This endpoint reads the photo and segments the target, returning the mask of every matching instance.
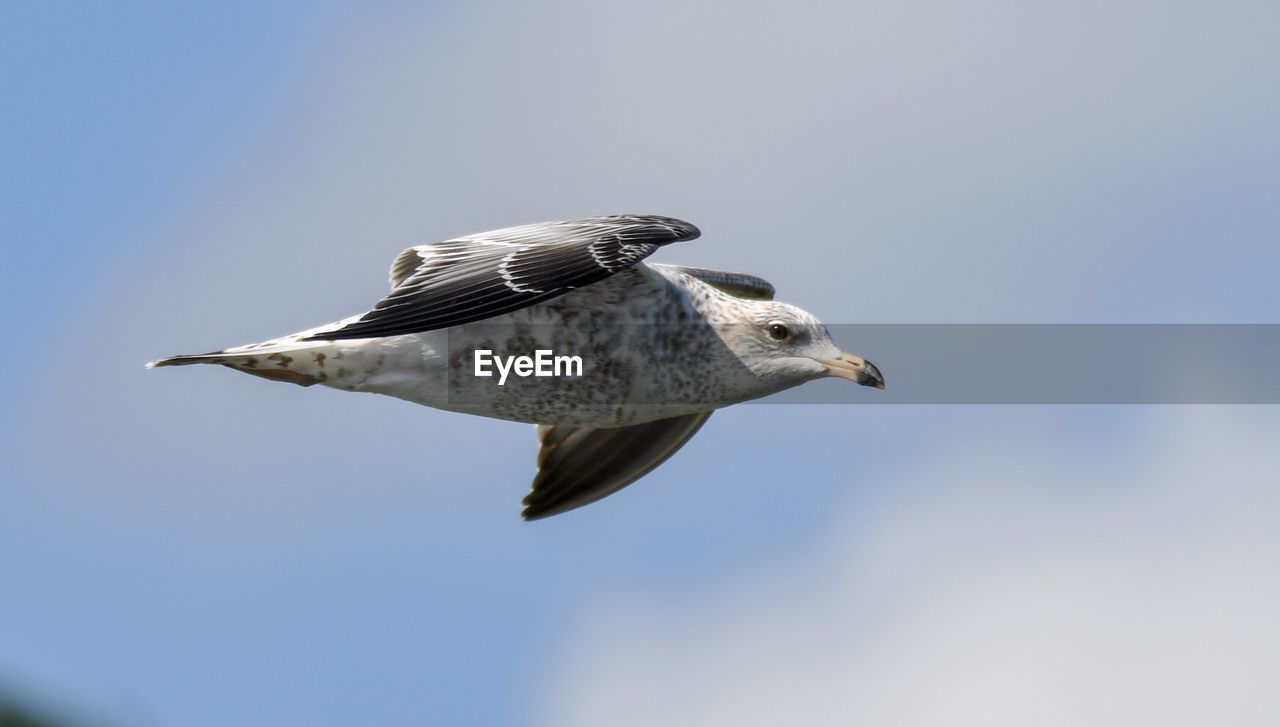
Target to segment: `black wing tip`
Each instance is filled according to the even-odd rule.
[[[564,512],[575,508],[567,508],[567,509],[544,503],[533,502],[531,497],[526,497],[522,502],[523,508],[521,512],[521,519],[526,522],[531,522],[544,519]]]
[[[536,477],[533,488],[521,501],[522,508],[521,515],[522,520],[526,522],[541,520],[573,511],[595,502],[600,498],[582,500],[572,497],[563,497],[549,496],[547,492],[538,488]]]
[[[669,228],[672,232],[674,236],[674,240],[680,242],[693,240],[699,238],[702,234],[700,229],[696,226],[686,221],[676,218],[661,216],[652,216],[655,222]]]
[[[666,231],[670,236],[670,242],[681,242],[693,240],[699,238],[702,234],[699,228],[691,223],[677,218],[662,215],[644,214],[616,214],[598,218],[589,218],[574,222],[589,222],[593,220],[602,220],[622,223],[626,225],[640,225],[660,228]]]
[[[693,224],[676,219],[672,219],[672,223],[677,223],[673,227],[677,234],[676,241],[681,242],[695,240],[701,236],[701,230]]]
[[[562,504],[548,505],[544,504],[540,505],[526,505],[521,512],[521,519],[525,522],[533,522],[542,520],[567,513],[581,508],[592,502],[584,502],[565,506]]]

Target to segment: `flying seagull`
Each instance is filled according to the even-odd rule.
[[[641,262],[663,245],[699,238],[696,226],[674,218],[644,215],[615,215],[512,227],[405,249],[390,266],[391,291],[366,313],[288,336],[204,354],[173,356],[148,363],[148,368],[203,363],[218,364],[272,380],[383,394],[441,409],[536,424],[541,447],[531,491],[523,501],[525,520],[558,514],[611,495],[654,469],[687,442],[717,408],[761,397],[828,375],[883,389],[885,379],[871,362],[837,348],[825,327],[810,313],[773,299],[774,287],[762,278],[740,273]]]

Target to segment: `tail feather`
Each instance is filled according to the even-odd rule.
[[[328,374],[325,370],[326,352],[334,346],[329,342],[301,342],[295,337],[287,337],[208,353],[172,356],[152,361],[145,365],[149,369],[161,367],[200,364],[218,364],[260,377],[307,386],[328,380]]]
[[[226,354],[222,351],[201,354],[179,355],[158,359],[146,363],[145,367],[149,369],[168,366],[176,366],[207,363],[222,363],[227,360]]]

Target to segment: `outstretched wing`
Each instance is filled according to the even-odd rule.
[[[506,228],[406,250],[394,262],[391,271],[393,290],[365,315],[339,328],[314,334],[310,339],[327,340],[381,337],[428,331],[482,320],[552,299],[573,290],[599,281],[642,260],[663,245],[697,238],[701,232],[688,222],[662,216],[616,215]]]
[[[588,504],[620,490],[657,467],[684,445],[713,413],[708,411],[623,427],[597,429],[555,425],[539,427],[540,449],[538,460],[539,470],[533,482],[531,491],[524,499],[523,519],[532,520],[558,514]]]

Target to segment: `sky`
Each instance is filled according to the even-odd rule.
[[[530,524],[517,517],[537,450],[532,427],[421,409],[400,401],[278,385],[213,367],[144,371],[145,360],[276,337],[363,310],[384,291],[386,266],[403,247],[507,225],[615,212],[660,213],[694,221],[703,238],[663,250],[657,260],[752,272],[828,323],[1276,323],[1280,100],[1271,31],[1280,13],[1272,3],[755,3],[593,2],[514,3],[6,5],[1,11],[3,300],[11,314],[2,373],[0,532],[0,691],[80,723],[161,725],[773,723],[960,724],[1261,724],[1280,707],[1261,677],[1280,668],[1276,453],[1280,414],[1268,406],[858,406],[878,392],[864,389],[840,405],[746,405],[719,412],[682,452],[635,486],[580,511]],[[1107,350],[1085,350],[1074,376],[1106,377]],[[894,368],[854,339],[839,343],[876,361],[893,387]]]

